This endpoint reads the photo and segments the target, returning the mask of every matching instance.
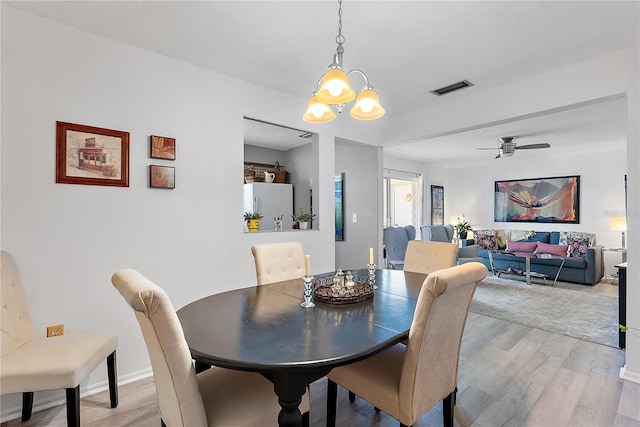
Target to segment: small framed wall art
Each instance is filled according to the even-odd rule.
[[[120,131],[58,121],[56,121],[56,183],[129,187],[129,132]]]
[[[175,169],[174,167],[155,165],[150,165],[150,187],[155,188],[175,189]]]
[[[444,225],[444,187],[442,186],[431,185],[431,225]]]
[[[176,156],[175,149],[175,138],[164,137],[160,136],[155,136],[151,135],[150,138],[150,157],[156,159],[175,160]]]

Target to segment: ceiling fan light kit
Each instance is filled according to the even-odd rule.
[[[515,153],[515,149],[533,149],[550,148],[550,144],[546,143],[540,143],[530,144],[519,146],[513,141],[518,137],[514,136],[505,137],[499,138],[500,144],[498,148],[499,154],[494,158],[496,159],[504,157],[512,157]],[[477,148],[483,150],[492,150],[495,148]]]
[[[319,79],[314,93],[308,103],[307,110],[303,116],[303,120],[310,123],[325,123],[335,119],[336,115],[331,109],[331,104],[341,114],[346,104],[356,98],[355,92],[349,84],[349,76],[355,73],[360,75],[364,78],[365,84],[358,96],[355,104],[350,111],[351,117],[360,120],[374,120],[383,116],[385,112],[379,101],[378,95],[369,84],[368,78],[362,71],[355,69],[346,73],[343,69],[343,55],[344,51],[343,44],[345,39],[342,33],[342,0],[338,0],[339,8],[338,14],[339,18],[338,31],[336,38],[337,48],[333,60],[325,74]]]

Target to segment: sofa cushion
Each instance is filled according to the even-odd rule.
[[[471,246],[467,246],[459,248],[458,253],[458,259],[463,258],[475,258],[479,257],[479,253],[480,247],[479,245],[469,245]]]
[[[539,242],[550,243],[550,237],[551,233],[549,232],[529,232],[527,236],[521,239],[516,239],[513,235],[513,231],[512,233],[512,239],[518,241]]]
[[[567,256],[568,245],[557,245],[549,244],[542,242],[538,242],[537,247],[535,251],[536,254],[548,254],[560,256]]]
[[[559,239],[560,244],[568,245],[568,254],[570,257],[583,258],[586,254],[587,248],[593,246],[595,239],[595,235],[591,233],[575,232],[560,232]]]
[[[537,247],[538,243],[537,241],[533,242],[507,241],[506,247],[507,251],[518,252],[534,253]]]

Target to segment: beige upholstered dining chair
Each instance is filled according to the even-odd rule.
[[[327,426],[335,426],[337,384],[347,388],[399,421],[401,426],[413,425],[421,416],[443,399],[444,426],[450,427],[454,426],[454,391],[456,386],[460,346],[470,303],[477,285],[488,274],[484,264],[473,262],[437,271],[429,275],[423,283],[418,299],[407,345],[399,344],[376,355],[358,362],[333,369],[328,376],[327,407]]]
[[[115,408],[118,404],[116,359],[117,335],[107,332],[99,332],[68,334],[50,338],[34,336],[32,322],[25,292],[22,285],[18,268],[11,254],[1,250],[1,304],[2,308],[0,348],[0,387],[2,394],[22,393],[22,422],[31,419],[34,391],[66,389],[67,425],[72,426],[80,426],[80,384],[102,361],[107,360],[109,390],[111,407]]]
[[[280,409],[272,383],[257,373],[213,367],[197,374],[177,315],[166,293],[134,269],[124,269],[112,275],[112,283],[132,308],[141,328],[150,358],[155,381],[159,407],[163,426],[176,427],[232,426],[262,426],[276,423]],[[305,393],[299,408],[303,415],[303,422],[308,426],[309,396]]]
[[[405,257],[404,271],[415,272],[425,274],[429,274],[437,270],[451,267],[456,264],[458,246],[451,243],[413,240],[409,241]]]
[[[257,284],[261,285],[299,278],[303,277],[305,273],[305,258],[302,245],[298,242],[285,242],[281,243],[259,244],[252,246],[251,250],[254,257],[257,280]]]

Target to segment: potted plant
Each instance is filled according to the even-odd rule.
[[[468,221],[463,218],[461,219],[459,218],[457,223],[454,227],[458,235],[458,238],[465,239],[467,238],[468,232],[472,231],[472,226],[469,221]]]
[[[259,227],[259,222],[262,217],[262,215],[258,212],[244,212],[244,218],[247,223],[247,227],[249,232],[257,232]]]
[[[294,222],[298,223],[300,229],[308,229],[308,223],[314,219],[316,215],[310,212],[303,212],[302,209],[298,215],[292,215],[292,218]]]

